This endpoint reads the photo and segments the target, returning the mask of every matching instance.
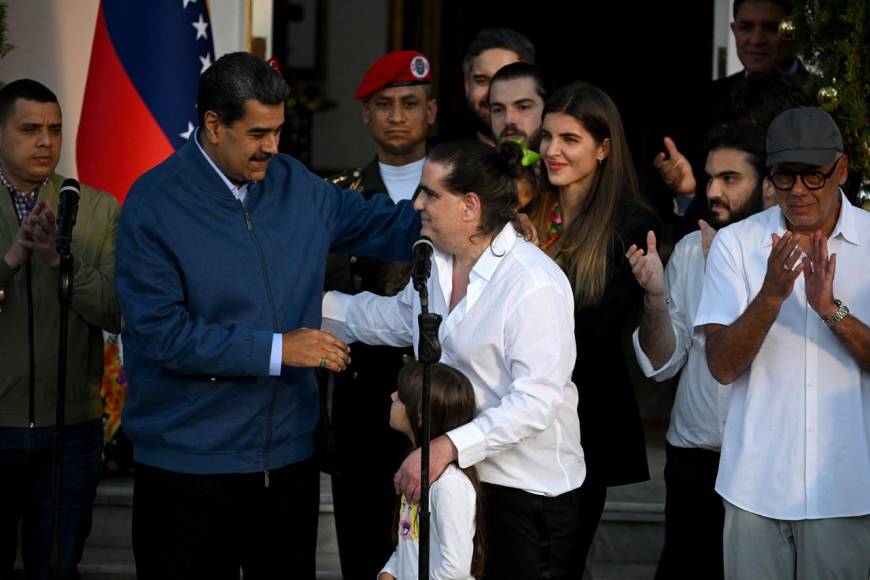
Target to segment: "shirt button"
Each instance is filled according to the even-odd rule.
[[[807,430],[807,432],[812,433],[815,431],[814,427],[808,427]]]
[[[413,357],[407,353],[402,355],[402,361],[403,365],[406,365],[413,361]]]
[[[812,389],[814,387],[814,383],[810,381],[810,382],[807,383],[807,387],[808,389]]]
[[[217,382],[217,378],[215,377],[210,377],[210,382],[215,383]]]
[[[351,256],[349,259],[350,263],[352,264],[356,264],[358,261],[358,257],[356,256]]]

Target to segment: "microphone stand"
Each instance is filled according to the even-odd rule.
[[[60,579],[60,535],[61,493],[63,477],[63,469],[66,385],[69,311],[73,292],[72,282],[74,270],[73,257],[70,251],[70,244],[68,240],[58,243],[57,250],[60,258],[59,273],[60,331],[59,337],[56,415],[56,428],[52,500],[52,534],[50,556],[51,577],[56,580]]]
[[[413,276],[414,286],[420,295],[421,310],[418,319],[420,333],[418,353],[419,361],[423,363],[421,451],[421,494],[418,511],[419,525],[419,547],[418,576],[419,580],[429,580],[429,524],[430,520],[429,505],[429,478],[431,403],[430,399],[431,387],[431,366],[441,359],[441,347],[438,337],[438,332],[442,317],[438,314],[428,312],[428,297],[427,280],[428,272],[419,272],[415,271]]]

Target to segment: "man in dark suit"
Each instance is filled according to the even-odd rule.
[[[396,389],[396,377],[401,366],[413,358],[413,349],[369,345],[353,343],[352,362],[346,371],[322,379],[331,448],[327,467],[332,473],[334,509],[342,571],[344,579],[374,578],[392,553],[396,530],[393,524],[396,506],[393,475],[409,450],[407,437],[389,428],[390,394]],[[354,96],[362,102],[362,117],[375,143],[377,155],[368,165],[341,173],[329,180],[343,188],[359,190],[367,199],[375,195],[387,195],[395,202],[413,197],[418,187],[426,154],[426,135],[436,118],[437,105],[431,94],[431,74],[427,57],[418,51],[394,51],[380,58],[368,69]],[[397,294],[408,282],[411,263],[384,261],[354,256],[329,255],[325,288],[354,294],[365,291],[387,296]]]

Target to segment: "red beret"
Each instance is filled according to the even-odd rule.
[[[406,85],[427,84],[431,82],[431,75],[429,62],[426,56],[418,51],[395,51],[382,56],[369,67],[358,87],[354,99],[366,99],[374,93],[386,87]]]

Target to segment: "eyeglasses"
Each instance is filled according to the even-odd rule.
[[[783,171],[778,171],[768,175],[768,177],[776,189],[784,191],[789,190],[793,187],[799,175],[803,184],[808,190],[818,190],[825,186],[826,181],[832,177],[842,157],[839,157],[829,172],[825,173],[818,171],[806,171],[798,173]]]

